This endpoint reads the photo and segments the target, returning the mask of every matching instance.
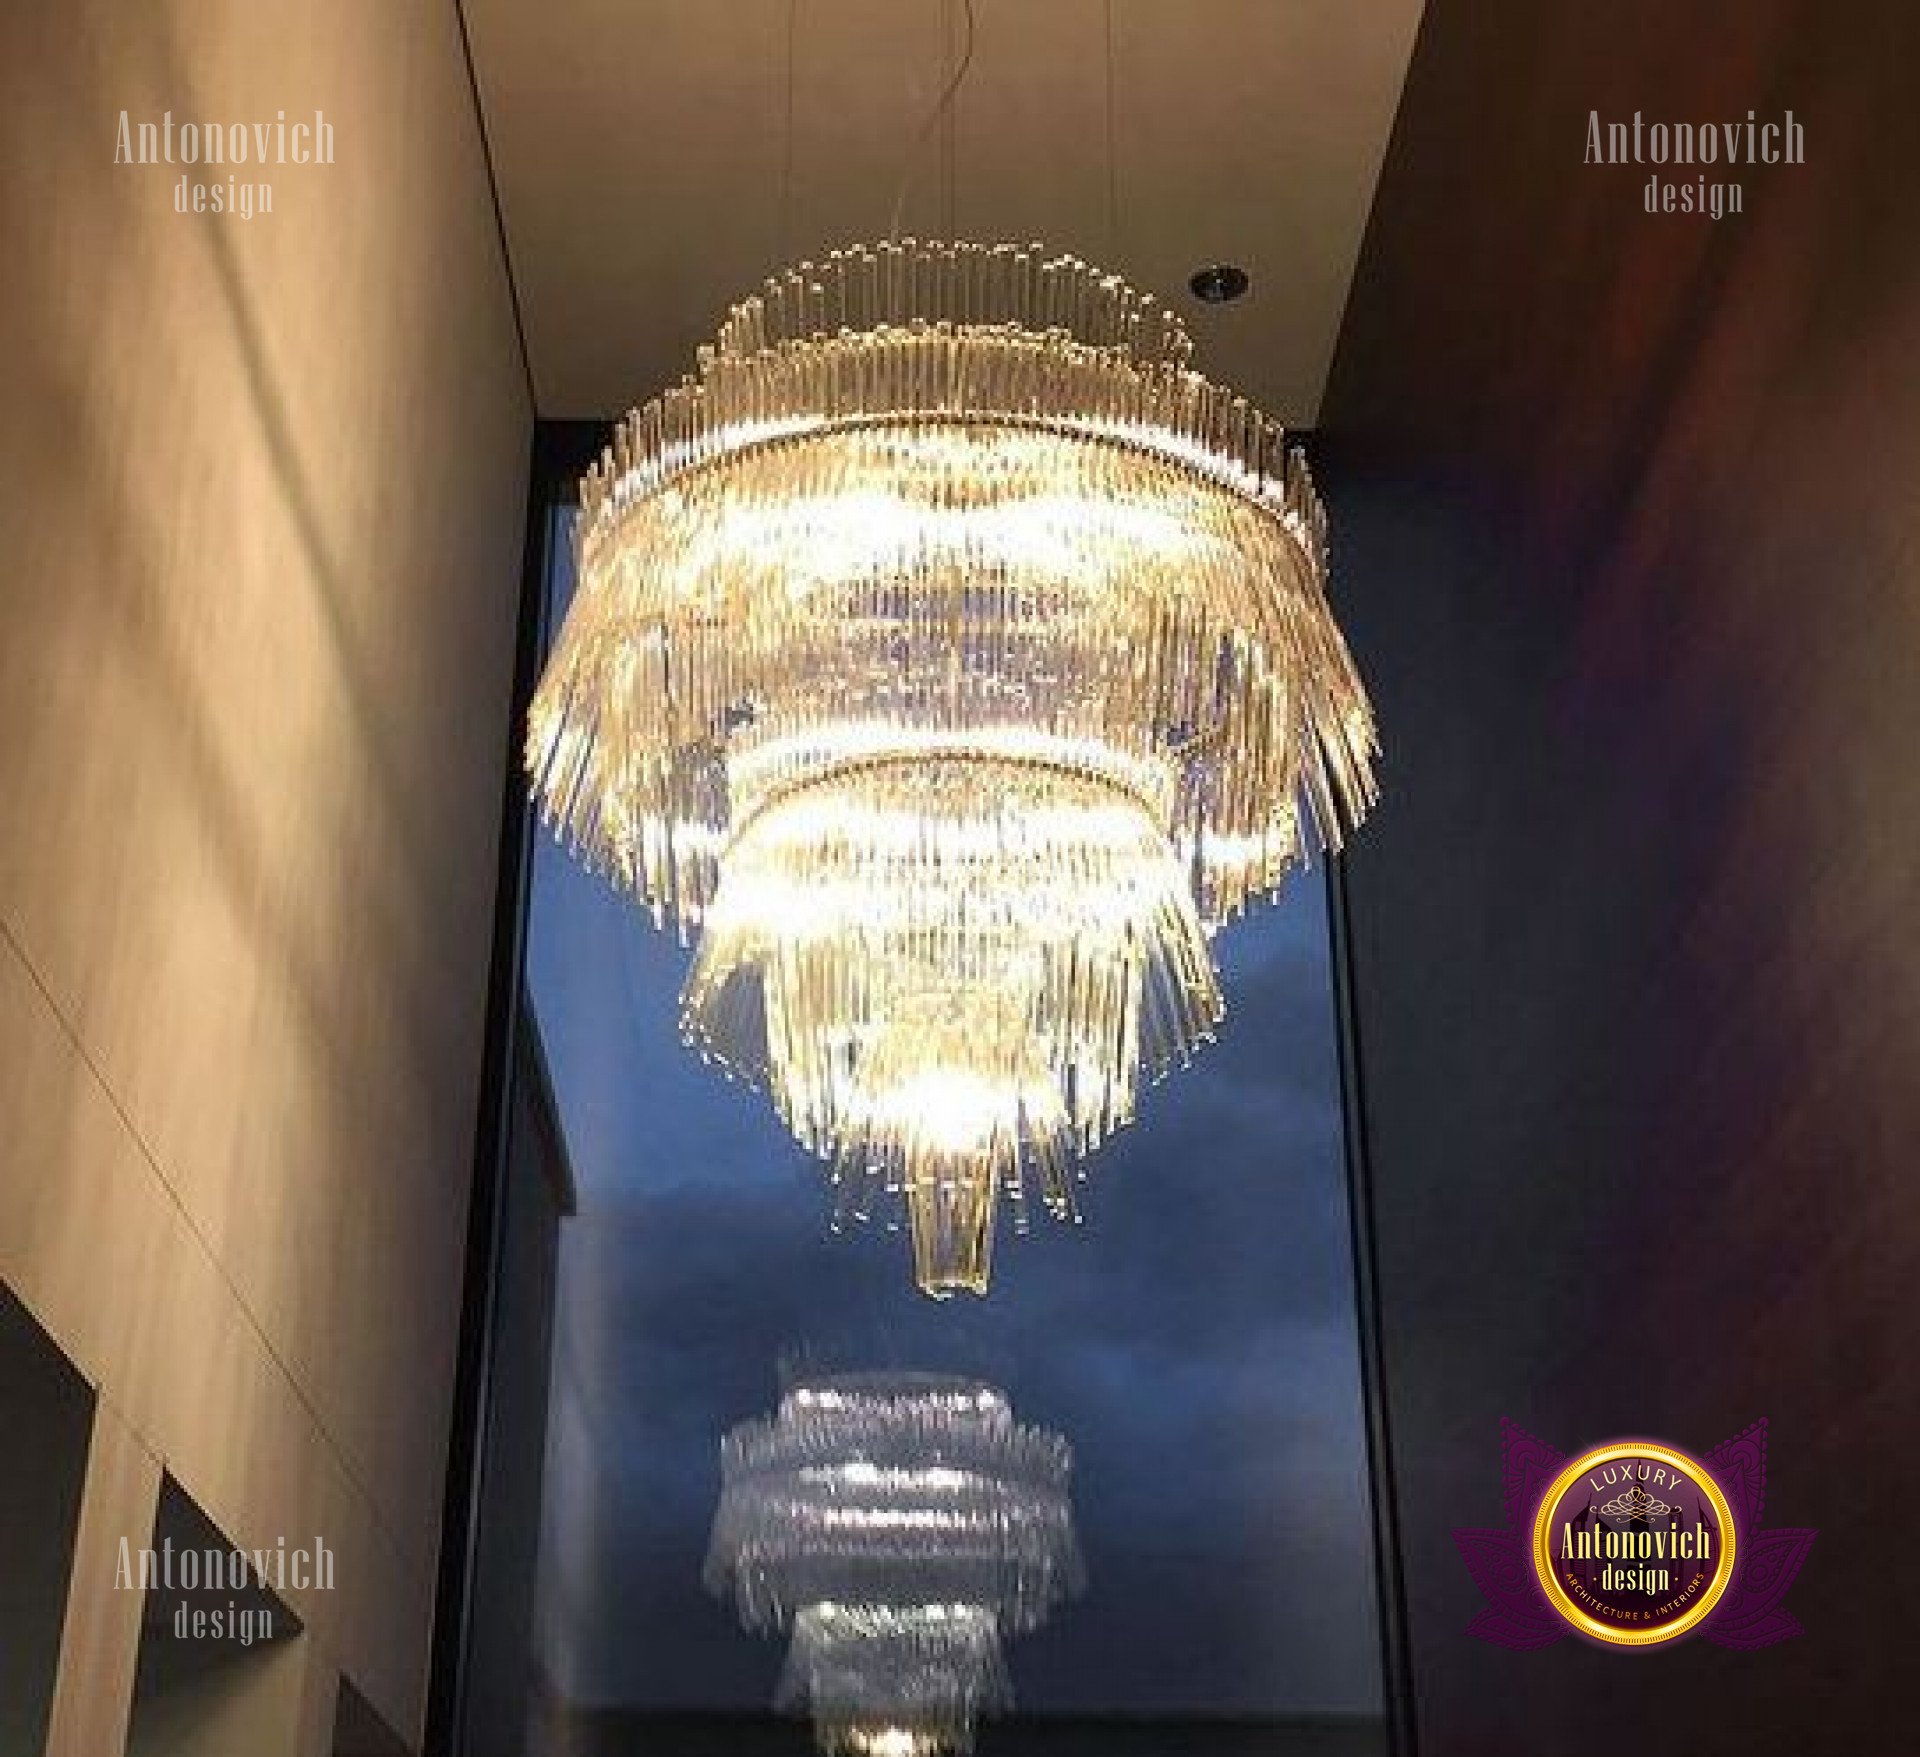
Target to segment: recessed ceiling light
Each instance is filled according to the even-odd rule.
[[[1190,278],[1189,286],[1195,297],[1205,303],[1220,304],[1236,301],[1248,291],[1250,277],[1243,268],[1231,263],[1216,263],[1199,268]]]

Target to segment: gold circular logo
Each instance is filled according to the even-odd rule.
[[[1673,1640],[1697,1626],[1720,1600],[1732,1576],[1738,1538],[1728,1498],[1704,1466],[1685,1453],[1658,1443],[1631,1439],[1597,1447],[1569,1462],[1550,1483],[1534,1516],[1532,1566],[1550,1605],[1579,1632],[1610,1645],[1645,1646]]]

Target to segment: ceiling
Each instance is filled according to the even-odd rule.
[[[1198,334],[1201,366],[1296,426],[1313,424],[1422,6],[1415,0],[973,0],[975,54],[946,121],[927,126],[966,35],[962,0],[464,0],[541,414],[610,417],[681,376],[728,306],[784,261],[886,234],[904,180],[903,234],[955,233],[981,239],[1037,239],[1112,266],[1181,305]],[[1194,268],[1225,259],[1248,269],[1253,287],[1236,306],[1203,307],[1185,289]]]

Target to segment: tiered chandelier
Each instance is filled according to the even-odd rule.
[[[1071,1449],[1053,1432],[1016,1423],[1003,1393],[973,1381],[927,1375],[840,1375],[803,1384],[786,1393],[775,1416],[742,1423],[722,1441],[722,1491],[705,1572],[709,1590],[733,1599],[742,1621],[753,1631],[792,1630],[779,1705],[812,1715],[818,1748],[829,1757],[931,1757],[970,1751],[976,1717],[1011,1706],[1002,1641],[1038,1628],[1062,1597],[1080,1587],[1080,1564],[1068,1493]]]
[[[1336,846],[1373,800],[1371,710],[1325,599],[1324,518],[1303,460],[1274,421],[1190,369],[1191,339],[1174,314],[1114,276],[1036,247],[907,241],[841,251],[787,273],[735,308],[687,381],[631,414],[581,488],[576,596],[533,705],[528,760],[545,813],[580,853],[699,945],[683,999],[683,1034],[705,1056],[767,1091],[791,1132],[830,1163],[842,1215],[904,1205],[923,1289],[985,1291],[1000,1197],[1023,1227],[1032,1200],[1071,1218],[1080,1159],[1134,1114],[1141,1085],[1189,1059],[1223,1014],[1208,936],[1318,846]]]

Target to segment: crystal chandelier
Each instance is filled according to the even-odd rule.
[[[687,1041],[731,1074],[765,1089],[795,1137],[829,1162],[841,1216],[904,1207],[923,1289],[985,1291],[999,1199],[1023,1227],[1032,1202],[1071,1218],[1080,1159],[1134,1115],[1141,1086],[1192,1057],[1223,1014],[1209,934],[1362,816],[1374,796],[1371,710],[1324,596],[1324,518],[1305,466],[1275,422],[1189,368],[1190,339],[1174,314],[1113,276],[1033,247],[906,242],[845,250],[776,278],[733,311],[687,381],[631,414],[581,486],[577,594],[532,706],[527,759],[545,815],[582,855],[698,945],[681,1012]]]
[[[799,1385],[785,1395],[775,1416],[742,1423],[722,1440],[722,1492],[705,1569],[708,1589],[733,1600],[744,1625],[756,1631],[792,1630],[779,1705],[812,1715],[818,1747],[830,1757],[928,1757],[971,1750],[975,1718],[1011,1705],[1002,1641],[1036,1628],[1081,1580],[1069,1499],[1070,1449],[1056,1433],[1016,1423],[1004,1394],[966,1379],[899,1374],[834,1376]]]

